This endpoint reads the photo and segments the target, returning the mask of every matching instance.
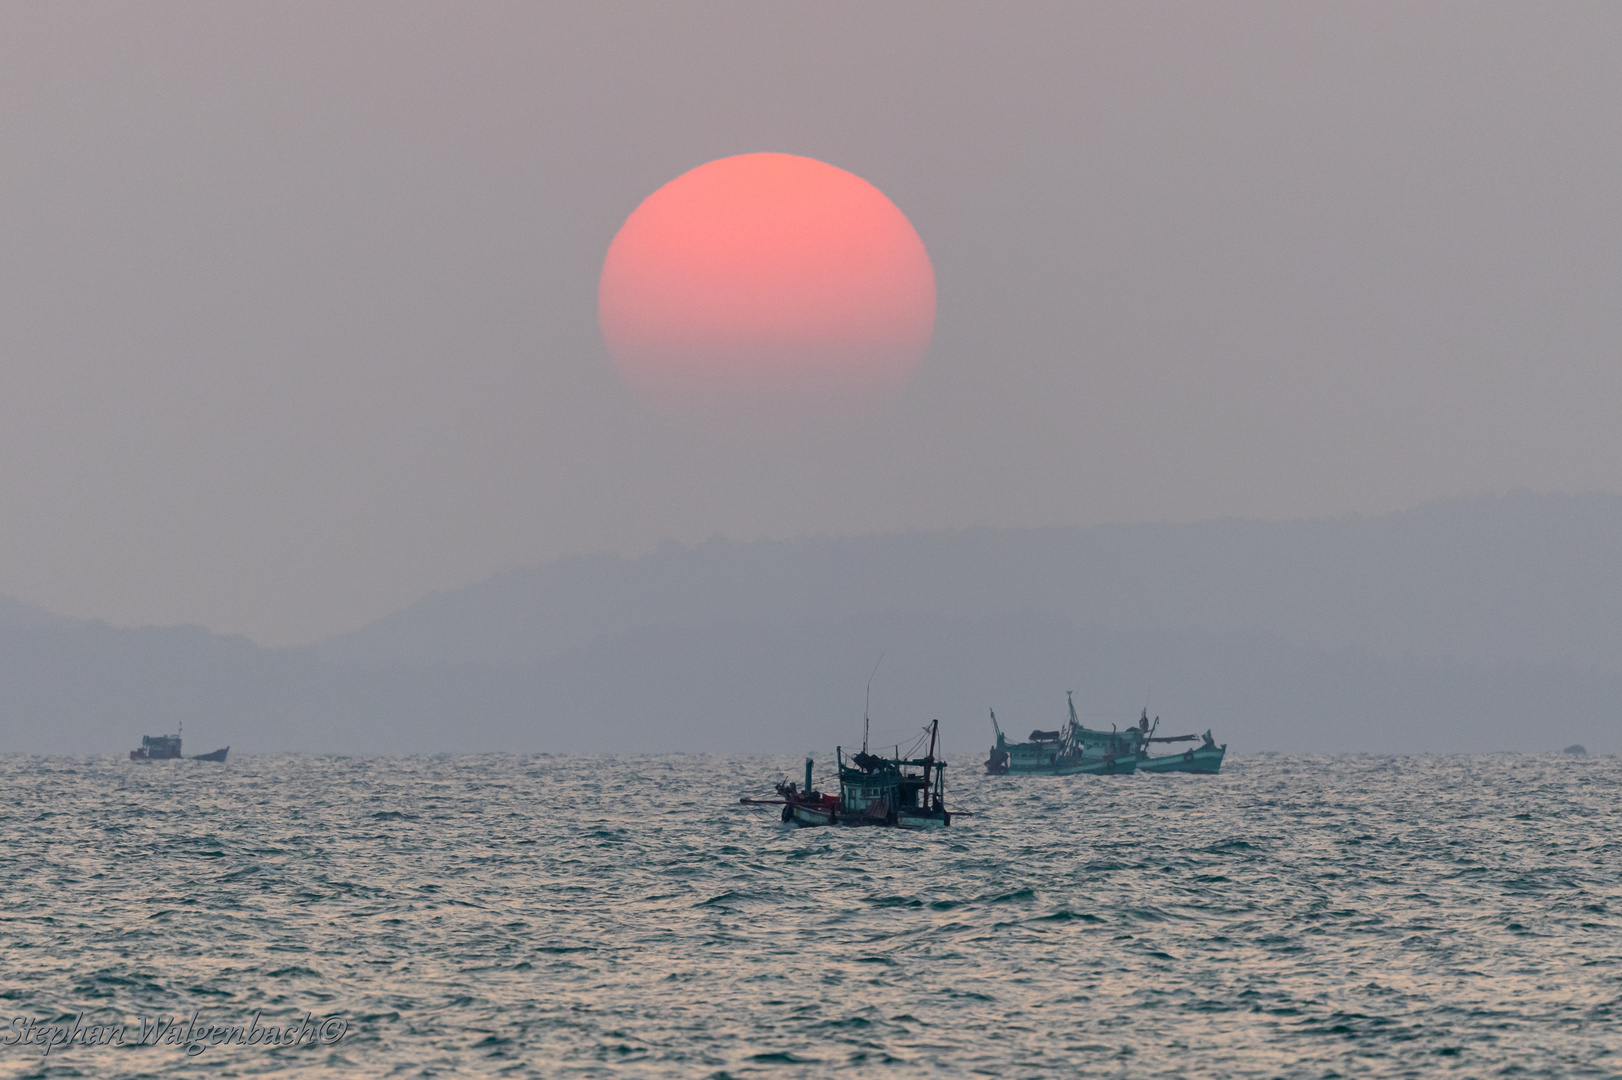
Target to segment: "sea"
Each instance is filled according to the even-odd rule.
[[[433,1077],[1543,1077],[1622,1076],[1622,857],[1618,758],[1514,755],[1321,757],[1230,754],[1219,776],[988,777],[973,759],[951,761],[946,793],[960,815],[940,832],[785,826],[776,807],[739,804],[804,771],[802,757],[692,756],[236,757],[223,764],[0,756],[0,1075],[21,1077],[326,1076]]]

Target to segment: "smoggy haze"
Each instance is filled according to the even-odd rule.
[[[1508,489],[1622,492],[1622,127],[1622,7],[1594,5],[865,5],[12,5],[0,23],[0,591],[54,611],[122,623],[194,621],[269,643],[305,642],[355,627],[426,594],[569,552],[648,550],[659,540],[1377,512],[1447,495]],[[938,276],[939,315],[930,356],[897,400],[844,428],[781,435],[701,430],[650,415],[607,363],[596,324],[596,284],[606,246],[628,213],[663,182],[709,159],[758,149],[809,155],[857,173],[882,189],[918,227]]]

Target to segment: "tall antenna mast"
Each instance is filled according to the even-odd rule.
[[[866,697],[864,703],[864,735],[862,751],[865,755],[868,751],[868,747],[870,723],[870,706],[871,684],[885,655],[882,651],[880,656],[867,683]]]

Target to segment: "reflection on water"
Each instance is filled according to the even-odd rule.
[[[0,757],[6,809],[0,868],[4,1018],[86,1015],[86,1023],[201,1012],[203,1023],[342,1014],[349,1032],[337,1047],[213,1047],[190,1059],[172,1048],[33,1050],[0,1046],[0,1073],[57,1076],[299,1074],[820,1076],[828,1073],[1035,1076],[1083,1068],[1108,1076],[1616,1075],[1622,955],[1617,759],[1534,757],[1232,757],[1219,775],[988,779],[962,761],[949,774],[949,802],[981,813],[939,833],[791,828],[736,801],[801,768],[797,759],[670,757],[616,759],[487,756],[431,759],[241,758],[226,765]]]

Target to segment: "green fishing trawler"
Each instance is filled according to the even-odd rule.
[[[987,773],[994,775],[1044,775],[1121,774],[1133,772],[1137,766],[1136,743],[1119,738],[1117,734],[1091,731],[1079,725],[1072,701],[1069,720],[1064,728],[1054,731],[1033,730],[1025,743],[1010,742],[1001,730],[993,709],[990,714],[996,740],[986,764]]]
[[[1063,775],[1144,772],[1160,773],[1171,772],[1215,773],[1219,770],[1227,745],[1216,745],[1208,729],[1199,747],[1173,754],[1151,755],[1151,744],[1200,741],[1200,736],[1157,737],[1158,718],[1152,727],[1145,711],[1137,726],[1109,731],[1085,728],[1080,722],[1073,704],[1073,692],[1067,692],[1069,715],[1067,726],[1057,731],[1034,730],[1026,743],[1010,743],[998,725],[994,711],[990,714],[996,740],[985,765],[989,775]]]
[[[780,783],[776,788],[779,799],[740,799],[743,805],[781,805],[781,821],[804,826],[882,826],[915,829],[932,829],[950,826],[953,814],[944,807],[944,762],[935,758],[939,720],[934,720],[925,731],[929,747],[922,757],[915,754],[923,748],[923,736],[907,757],[901,755],[899,746],[891,757],[868,753],[865,738],[863,749],[847,758],[841,748],[836,748],[839,795],[817,791],[813,785],[813,758],[806,758],[803,790],[796,782]]]

